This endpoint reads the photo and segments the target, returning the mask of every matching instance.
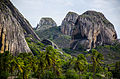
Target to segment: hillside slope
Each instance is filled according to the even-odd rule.
[[[39,35],[38,36],[42,39],[40,40],[48,39],[52,41],[60,48],[69,48],[70,44],[69,45],[71,37],[67,35],[62,34],[60,30],[60,27],[52,27],[48,29],[41,31],[43,30],[39,31],[41,30],[37,31],[38,30],[34,31],[37,32],[35,33]]]
[[[12,54],[16,55],[21,52],[31,52],[31,50],[29,48],[25,39],[25,36],[28,36],[29,34],[33,36],[35,38],[39,40],[40,40],[39,38],[33,30],[30,24],[29,23],[23,16],[14,6],[10,1],[11,0],[0,0],[0,52],[3,53],[5,51],[10,51]]]

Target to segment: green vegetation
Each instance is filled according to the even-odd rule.
[[[55,49],[51,46],[47,46],[45,49],[45,51],[40,51],[40,53],[34,56],[33,57],[32,53],[21,53],[17,56],[13,56],[8,52],[6,52],[2,54],[0,54],[0,78],[2,79],[6,79],[9,77],[14,77],[17,79],[29,79],[33,78],[44,79],[103,79],[101,78],[108,79],[113,77],[116,78],[120,78],[119,75],[115,75],[120,73],[120,62],[116,62],[116,64],[110,65],[104,63],[103,60],[104,59],[103,55],[96,50],[94,49],[91,50],[90,53],[86,54],[87,55],[81,54],[80,54],[76,57],[72,57],[69,55],[65,53],[61,54],[60,53],[57,49]],[[88,60],[86,59],[89,55],[90,60],[89,58],[90,61],[86,61]]]
[[[120,43],[116,42],[112,45],[110,45],[98,46],[97,49],[105,48],[111,50],[112,51],[116,51],[114,52],[120,53]]]
[[[116,43],[118,42],[114,43],[113,45],[110,45],[98,46],[96,49],[100,52],[105,56],[105,60],[104,58],[105,63],[109,64],[114,63],[120,60],[120,43]]]
[[[69,54],[76,53],[76,51],[69,48],[63,48],[63,51]]]
[[[50,46],[47,46],[45,49],[45,51],[40,51],[40,53],[34,56],[33,57],[32,53],[21,53],[17,56],[13,56],[8,52],[6,52],[2,54],[0,54],[0,73],[1,71],[0,76],[0,78],[5,79],[7,79],[8,76],[16,76],[18,78],[23,79],[27,79],[35,77],[36,78],[43,79],[56,78],[61,77],[61,63],[63,63],[71,58],[72,57],[66,54],[61,55],[58,50],[52,48],[54,47]]]
[[[113,67],[115,68],[112,70],[113,76],[114,77],[120,79],[120,60],[118,63],[117,61]]]
[[[26,39],[29,46],[33,53],[21,53],[19,54],[20,55],[14,56],[8,52],[7,51],[2,54],[1,52],[0,55],[0,78],[2,79],[6,79],[9,77],[13,77],[17,79],[29,79],[33,78],[42,79],[106,79],[115,78],[119,79],[120,78],[119,74],[120,74],[120,60],[118,59],[119,61],[114,61],[114,63],[106,63],[106,59],[113,55],[111,53],[112,51],[116,52],[120,57],[119,52],[119,46],[120,44],[116,43],[115,44],[111,46],[111,45],[100,46],[95,49],[90,50],[89,52],[85,51],[82,51],[81,55],[80,52],[74,50],[68,49],[64,49],[65,52],[64,52],[59,49],[55,49],[51,46],[50,45],[46,46],[39,41],[34,39],[32,36],[27,36]],[[106,52],[107,49],[107,54],[105,53],[103,53],[103,51]],[[109,56],[107,58],[106,54],[107,55]],[[72,55],[69,55],[70,53]],[[114,57],[110,58],[112,59]],[[110,51],[108,51],[109,49]],[[65,53],[66,51],[67,53]],[[68,52],[69,54],[67,54]],[[105,59],[104,57],[105,55]],[[110,59],[109,61],[111,61]],[[99,53],[100,52],[102,53]],[[109,52],[109,55],[108,53]],[[77,55],[74,55],[75,54]]]
[[[45,30],[35,31],[37,34],[41,39],[41,40],[46,39],[48,39],[53,40],[61,34],[60,30],[59,29],[61,28],[57,27],[52,27],[50,28]]]
[[[114,63],[118,61],[120,61],[120,43],[115,42],[113,45],[109,45],[97,46],[96,49],[98,51],[102,54],[103,54],[104,57],[105,55],[104,61],[106,64],[110,64]],[[73,56],[78,57],[76,56],[80,53],[84,54],[88,54],[89,53],[82,48],[77,50],[73,50],[69,48],[63,48],[63,52],[64,51],[69,54]],[[79,48],[82,46],[78,45],[81,46]]]
[[[60,48],[69,48],[69,44],[70,42],[71,36],[65,35],[62,34],[60,30],[60,27],[51,27],[51,28],[44,30],[35,31],[40,38],[41,40],[46,39],[48,39],[52,41]]]
[[[35,39],[31,36],[30,36],[26,37],[26,39],[27,43],[34,55],[35,55],[39,54],[41,50],[44,50],[45,46],[44,44],[39,41]]]

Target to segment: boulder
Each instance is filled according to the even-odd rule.
[[[115,29],[114,30],[114,25],[108,21],[102,13],[94,11],[87,11],[81,15],[79,15],[75,23],[75,27],[72,33],[72,38],[70,46],[73,49],[79,49],[79,47],[81,47],[85,49],[85,50],[89,49],[94,48],[99,45],[110,44],[112,44],[113,41],[117,39],[117,35]]]

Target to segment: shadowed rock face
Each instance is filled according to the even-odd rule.
[[[51,18],[41,18],[40,23],[39,21],[39,25],[38,23],[36,29],[37,31],[41,30],[45,30],[48,29],[52,27],[56,27],[57,25],[55,21]]]
[[[35,38],[39,40],[40,40],[39,38],[34,32],[30,24],[29,23],[22,15],[13,5],[9,0],[0,0],[0,52],[3,53],[5,51],[10,51],[13,55],[17,55],[18,53],[25,52],[31,52],[31,51],[28,46],[26,41],[25,38],[26,35],[30,34]]]
[[[103,14],[98,12],[92,11],[88,11],[84,13],[77,18],[75,25],[75,27],[72,33],[71,48],[74,49],[78,49],[80,45],[85,49],[88,49],[95,48],[97,45],[110,44],[114,41],[112,40],[116,40],[117,39],[117,35],[115,30],[113,24],[112,24],[105,18]]]
[[[70,35],[71,37],[72,31],[73,29],[76,21],[78,17],[78,14],[73,12],[68,12],[68,13],[62,22],[61,27],[61,32],[66,35]]]

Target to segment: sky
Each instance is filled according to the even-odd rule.
[[[69,11],[75,12],[81,15],[83,13],[88,10],[94,10],[100,12],[102,12],[105,16],[114,26],[117,33],[118,38],[120,38],[120,0],[11,0],[11,1],[15,6],[23,15],[30,23],[33,26],[31,27],[36,27],[37,23],[39,23],[40,19],[43,17],[50,17],[54,19],[58,26],[59,25],[60,25],[62,21],[66,15]]]

